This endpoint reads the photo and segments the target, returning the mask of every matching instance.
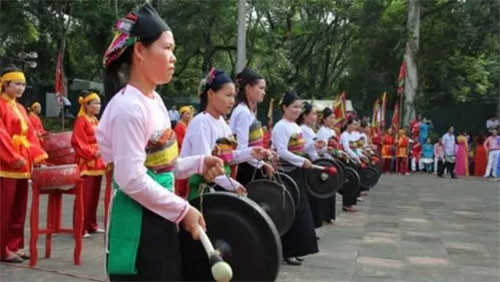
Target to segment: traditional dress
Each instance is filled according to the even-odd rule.
[[[37,136],[39,139],[40,143],[44,142],[43,141],[43,136],[47,134],[44,128],[41,120],[37,114],[33,111],[32,110],[29,114],[29,119],[34,128],[35,131]]]
[[[288,232],[282,236],[283,257],[294,257],[317,253],[318,247],[311,210],[309,204],[308,196],[305,190],[304,173],[302,167],[306,159],[304,158],[305,154],[304,149],[305,141],[303,137],[302,129],[294,122],[282,119],[273,128],[272,140],[273,146],[276,150],[281,160],[289,164],[295,168],[291,171],[287,172],[296,182],[301,194],[300,201],[296,208],[296,212],[294,221]]]
[[[98,121],[96,117],[91,117],[86,114],[84,108],[82,108],[74,124],[71,144],[75,151],[75,162],[78,166],[80,170],[80,174],[83,180],[83,202],[84,210],[83,233],[93,233],[98,230],[97,217],[97,210],[101,187],[102,177],[106,172],[106,166],[99,154],[99,147],[96,138],[96,129],[98,125]],[[86,97],[81,99],[82,103],[81,107],[84,107],[84,104],[100,97],[93,93]]]
[[[413,172],[422,170],[423,169],[421,165],[420,166],[420,162],[422,151],[422,147],[421,143],[417,143],[414,143],[411,148],[411,169]]]
[[[133,86],[127,85],[114,96],[108,104],[103,114],[97,130],[97,138],[103,161],[114,164],[113,183],[113,192],[110,209],[107,243],[107,270],[112,280],[146,281],[155,280],[182,280],[182,273],[178,240],[178,224],[186,215],[189,209],[189,203],[175,195],[173,185],[175,181],[173,177],[186,178],[195,173],[201,173],[203,168],[203,157],[197,156],[178,159],[178,148],[165,105],[156,91],[151,99]]]
[[[323,221],[335,220],[335,205],[336,199],[335,195],[328,199],[318,199],[313,197],[309,197],[309,202],[314,222],[315,227],[318,228],[322,226]],[[305,142],[304,150],[310,160],[314,161],[318,159],[319,157],[318,153],[315,146],[316,140],[323,140],[325,143],[328,142],[328,138],[321,138],[315,133],[313,129],[305,124],[300,125],[301,129],[302,129]],[[331,158],[328,152],[325,152],[324,157]]]
[[[391,162],[394,156],[393,155],[392,148],[394,145],[394,137],[388,134],[385,134],[382,139],[382,152],[381,150],[383,161],[384,159],[384,166],[383,168],[384,172],[389,172],[391,169]]]
[[[260,121],[256,119],[255,115],[244,102],[240,102],[234,109],[231,115],[229,126],[232,131],[235,134],[238,145],[237,146],[237,150],[246,150],[250,147],[257,146],[264,146],[264,133]],[[251,178],[258,178],[262,177],[262,170],[263,162],[252,158],[248,162],[244,162],[238,165],[236,180],[243,185],[245,185],[254,179]]]
[[[434,154],[434,147],[431,143],[427,143],[422,146],[422,156],[420,160],[419,168],[423,169],[424,167],[426,172],[431,173],[433,172]]]
[[[483,145],[484,141],[482,143],[478,140],[476,143],[476,150],[474,156],[474,164],[475,162],[474,169],[474,175],[477,176],[483,176],[485,173],[487,161],[486,158],[486,153],[485,149]]]
[[[469,159],[468,157],[469,151],[467,139],[465,136],[461,135],[460,134],[457,138],[458,147],[457,152],[456,161],[455,172],[457,175],[464,176],[469,176]]]
[[[183,141],[187,130],[187,126],[182,119],[175,125],[175,134],[177,139],[177,143],[180,151],[182,147]],[[180,197],[187,198],[188,193],[189,195],[188,179],[177,179],[175,184],[176,190],[176,194],[180,196]]]
[[[411,133],[411,135],[412,139],[417,140],[419,137],[420,130],[420,126],[421,122],[419,120],[415,119],[411,121],[409,126]]]
[[[419,126],[419,140],[420,144],[425,144],[426,142],[426,140],[429,136],[429,131],[433,128],[432,124],[426,123],[421,122]],[[413,139],[416,140],[418,140],[417,139]]]
[[[208,156],[214,154],[223,159],[226,166],[227,175],[217,176],[213,182],[228,191],[235,191],[241,184],[229,176],[230,172],[229,166],[252,160],[251,152],[252,148],[249,147],[243,150],[235,150],[223,144],[217,144],[217,141],[226,138],[233,138],[233,134],[230,128],[222,116],[216,118],[207,112],[200,112],[189,124],[181,151],[181,157],[186,157],[196,155],[204,155]],[[188,200],[197,197],[201,192],[200,185],[205,182],[201,175],[195,175],[190,178],[188,183],[189,189],[189,193]],[[216,144],[221,149],[216,152]]]
[[[409,139],[403,134],[398,137],[397,146],[397,162],[398,172],[402,174],[407,174],[408,172],[408,149]]]
[[[31,176],[33,164],[40,163],[48,157],[44,150],[41,147],[34,128],[29,121],[28,116],[24,108],[21,104],[17,103],[15,99],[2,92],[0,99],[0,152],[0,197],[1,201],[0,206],[0,259],[6,259],[7,250],[11,252],[16,252],[24,248],[24,226],[26,215],[28,196],[28,180]],[[23,159],[25,162],[24,166],[15,169],[16,164]]]

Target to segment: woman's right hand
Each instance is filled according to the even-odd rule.
[[[248,194],[246,188],[242,186],[238,186],[240,187],[236,188],[235,193],[240,196],[246,196]]]
[[[191,234],[194,240],[199,240],[199,235],[200,237],[198,225],[199,226],[201,226],[205,231],[206,229],[206,224],[202,214],[195,208],[191,205],[187,208],[189,208],[188,212],[182,221],[181,224],[184,229]]]
[[[305,160],[303,164],[302,168],[306,169],[310,169],[312,166],[312,164],[310,160],[306,159]]]

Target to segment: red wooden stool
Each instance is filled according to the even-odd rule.
[[[45,258],[49,258],[51,253],[52,234],[57,233],[73,233],[75,242],[74,253],[74,264],[79,266],[82,246],[83,210],[83,188],[79,170],[76,164],[69,165],[53,166],[41,168],[34,168],[32,176],[32,191],[33,189],[30,223],[31,234],[30,243],[30,266],[36,266],[38,256],[37,245],[39,235],[46,234],[45,251]],[[73,228],[61,228],[62,195],[75,195],[73,218]],[[39,229],[39,204],[41,195],[48,195],[47,216],[47,225],[45,229]]]

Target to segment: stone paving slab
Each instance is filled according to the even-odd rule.
[[[337,221],[335,225],[328,225],[318,229],[320,253],[307,257],[302,267],[282,264],[278,281],[464,281],[500,281],[500,265],[499,261],[500,243],[500,182],[473,177],[455,180],[438,178],[432,175],[417,174],[409,176],[383,175],[377,187],[370,191],[365,202],[358,203],[359,213],[349,214],[340,211],[342,197],[337,197]],[[68,235],[53,236],[52,258],[44,258],[44,235],[38,242],[40,256],[37,267],[43,270],[29,268],[25,262],[21,267],[0,263],[0,281],[104,281],[104,235],[96,234],[83,241],[82,265],[76,266],[72,264],[73,238]],[[64,199],[64,223],[70,226],[72,198]],[[45,217],[46,203],[42,200],[41,219]],[[99,212],[99,223],[103,220],[102,203]],[[27,221],[25,234],[29,240],[29,221]],[[75,276],[63,275],[54,271],[70,273]]]

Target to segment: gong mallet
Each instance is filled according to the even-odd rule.
[[[200,240],[206,252],[209,259],[209,262],[211,266],[211,272],[213,277],[215,281],[220,282],[229,282],[233,275],[232,269],[230,265],[222,259],[219,251],[215,250],[207,235],[201,226],[199,228]]]
[[[335,175],[337,173],[337,169],[333,166],[328,167],[324,166],[320,166],[318,165],[312,164],[311,169],[319,170],[326,173],[331,175]]]

